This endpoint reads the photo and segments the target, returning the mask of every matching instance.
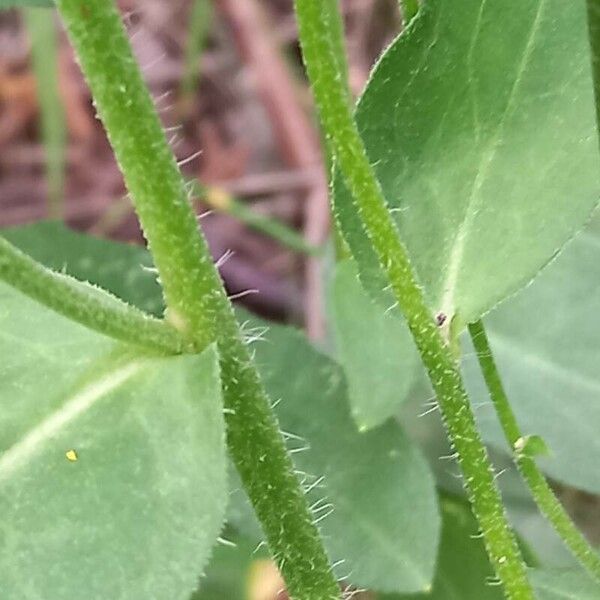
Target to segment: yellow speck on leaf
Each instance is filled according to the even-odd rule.
[[[74,462],[78,460],[78,456],[75,450],[73,449],[69,449],[65,454],[66,457],[69,461]]]

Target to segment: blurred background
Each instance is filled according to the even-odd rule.
[[[119,1],[137,55],[175,153],[191,186],[191,194],[215,259],[228,255],[220,270],[231,294],[247,294],[243,301],[261,315],[305,325],[312,339],[324,336],[320,249],[328,239],[329,225],[325,172],[310,95],[302,70],[292,0],[143,0]],[[73,228],[116,240],[143,243],[140,231],[115,161],[62,27],[43,8],[20,12],[16,10],[0,12],[0,227],[13,226],[47,218],[64,220]],[[352,87],[358,94],[378,53],[401,28],[397,0],[344,0],[342,4],[347,26]]]

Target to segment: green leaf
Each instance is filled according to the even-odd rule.
[[[359,586],[387,591],[420,591],[429,587],[433,576],[440,526],[434,485],[430,471],[419,450],[411,443],[398,424],[391,422],[363,434],[358,432],[348,410],[346,388],[341,369],[332,361],[318,352],[298,333],[288,328],[272,326],[263,343],[256,344],[256,360],[271,398],[279,399],[276,411],[298,470],[306,475],[305,486],[317,484],[311,493],[317,519],[324,518],[320,523],[332,561],[345,560],[336,570],[341,577],[350,574],[351,583]],[[244,520],[245,531],[252,533],[252,527]],[[236,519],[245,519],[238,508]]]
[[[544,471],[556,479],[594,493],[600,493],[600,474],[595,457],[600,457],[600,442],[597,425],[600,421],[600,374],[598,370],[598,350],[600,342],[600,322],[598,318],[598,283],[600,279],[600,218],[595,218],[593,223],[570,243],[552,265],[535,280],[533,284],[489,315],[485,322],[502,379],[524,435],[542,437],[548,449],[548,455],[536,458]],[[487,398],[472,351],[469,347],[465,352],[465,374],[474,399],[485,402]],[[489,407],[478,411],[479,420],[489,439],[505,448],[502,434],[497,427],[493,410]]]
[[[572,570],[536,570],[532,571],[530,576],[538,596],[539,600],[597,600],[600,596],[600,586],[589,578],[586,573],[574,569]]]
[[[443,524],[437,569],[432,589],[429,594],[399,594],[378,596],[379,600],[500,600],[504,597],[500,587],[490,585],[493,574],[483,543],[478,534],[478,526],[466,503],[450,498],[444,498],[441,503]]]
[[[108,598],[186,600],[195,588],[221,526],[226,500],[226,469],[224,427],[217,356],[213,348],[197,356],[158,358],[136,354],[42,307],[4,284],[0,284],[0,399],[2,406],[0,413],[0,566],[3,595],[9,598]]]
[[[369,155],[434,314],[444,313],[449,323],[456,314],[463,323],[473,321],[528,282],[587,219],[598,198],[600,176],[585,9],[585,3],[560,0],[524,0],[507,7],[504,3],[479,0],[428,0],[410,26],[385,53],[375,69],[355,115]],[[363,285],[388,308],[394,303],[382,272],[339,175],[336,180],[335,211],[345,237],[359,263]]]
[[[2,230],[2,235],[21,250],[51,269],[64,272],[78,279],[92,283],[111,292],[123,300],[151,314],[162,316],[163,306],[161,290],[156,278],[150,254],[143,247],[104,240],[70,230],[61,223],[49,221]]]
[[[420,362],[409,331],[405,322],[384,313],[380,306],[374,304],[359,284],[356,267],[352,261],[337,264],[331,292],[331,309],[337,356],[345,371],[352,414],[361,431],[377,426],[398,412],[398,408],[406,398],[415,378],[417,366]]]

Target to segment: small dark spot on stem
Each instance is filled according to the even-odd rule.
[[[441,312],[436,315],[436,322],[438,326],[439,327],[443,326],[447,319],[447,315],[445,313]]]

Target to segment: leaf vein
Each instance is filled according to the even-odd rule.
[[[91,408],[107,394],[116,389],[137,373],[144,364],[140,361],[134,361],[122,366],[89,385],[74,395],[30,431],[20,440],[0,455],[0,483],[6,481],[21,467],[27,464],[30,459],[44,447],[44,445],[77,418]]]
[[[542,21],[542,17],[547,0],[540,0],[511,89],[506,105],[495,132],[491,138],[487,149],[482,152],[482,156],[471,190],[462,221],[458,228],[450,251],[446,275],[442,289],[443,297],[439,310],[449,315],[454,315],[454,300],[461,263],[464,255],[466,240],[482,200],[480,193],[489,173],[490,168],[493,163],[502,138],[502,134],[507,121],[514,112],[515,102],[534,49],[535,40]]]

